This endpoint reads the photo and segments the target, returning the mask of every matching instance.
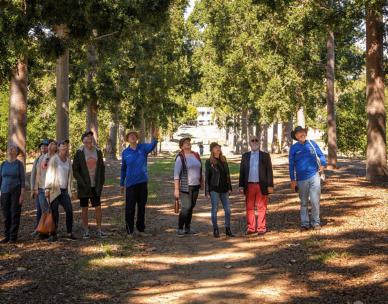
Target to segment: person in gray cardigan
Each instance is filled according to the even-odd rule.
[[[77,192],[82,210],[82,219],[84,231],[83,238],[90,238],[88,222],[88,212],[89,202],[90,200],[91,206],[95,208],[95,212],[97,227],[97,237],[105,237],[106,235],[101,229],[102,216],[101,205],[101,199],[100,199],[105,179],[105,167],[102,152],[98,148],[93,145],[93,132],[89,131],[83,134],[81,138],[83,145],[76,153],[73,162],[73,173],[74,177],[77,181]]]
[[[19,152],[17,145],[11,144],[8,149],[8,160],[5,160],[0,166],[0,198],[4,221],[4,237],[0,242],[1,243],[15,243],[17,239],[21,213],[21,208],[24,202],[25,186],[25,172],[23,163],[17,159]]]
[[[34,187],[38,181],[37,180],[38,163],[39,163],[43,155],[45,155],[48,151],[49,140],[45,139],[40,142],[38,146],[39,151],[39,155],[34,161],[32,169],[30,179],[30,183],[31,197],[34,201],[35,199],[36,211],[36,220],[34,229],[35,228],[36,229],[40,220],[42,213],[42,211],[39,196],[39,189]],[[32,232],[32,236],[35,236],[39,234],[35,231],[35,230]],[[44,189],[41,188],[41,190],[44,194]]]
[[[182,138],[178,144],[181,149],[176,158],[174,170],[174,197],[181,200],[181,210],[179,215],[177,237],[182,237],[188,234],[195,234],[195,231],[191,227],[192,214],[197,200],[200,188],[203,186],[202,171],[202,165],[199,154],[191,150],[191,138]]]

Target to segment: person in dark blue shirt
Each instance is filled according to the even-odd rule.
[[[307,135],[307,129],[297,126],[291,133],[292,138],[298,142],[291,146],[289,153],[289,171],[291,182],[291,189],[298,192],[301,202],[300,218],[302,230],[306,230],[311,227],[315,229],[320,229],[320,200],[321,188],[319,172],[323,170],[327,163],[324,155],[319,147],[314,141],[306,139]],[[311,220],[310,222],[308,211],[308,204],[309,200],[311,204]]]
[[[4,233],[5,238],[1,240],[0,243],[16,243],[19,228],[22,204],[24,203],[25,185],[25,172],[23,163],[17,159],[17,157],[20,151],[17,145],[11,144],[8,149],[8,160],[5,160],[0,166],[0,190],[1,194],[0,196],[1,206],[3,213],[5,230]]]
[[[149,153],[153,151],[157,144],[157,139],[158,133],[155,129],[151,143],[145,144],[139,144],[138,142],[139,136],[137,131],[129,131],[126,135],[126,139],[129,143],[129,145],[122,153],[121,178],[120,183],[121,189],[121,193],[124,194],[124,188],[126,191],[126,199],[125,216],[127,233],[132,236],[134,232],[134,221],[136,206],[137,204],[137,216],[136,227],[140,236],[146,236],[145,229],[145,208],[148,196],[148,192],[147,185],[148,181],[147,162],[147,157]]]

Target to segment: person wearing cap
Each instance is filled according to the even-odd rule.
[[[228,164],[225,156],[222,154],[221,147],[218,143],[212,142],[210,145],[210,157],[205,164],[205,196],[210,195],[212,208],[211,211],[211,216],[213,228],[213,234],[216,238],[220,237],[217,221],[218,201],[221,200],[225,215],[225,232],[227,236],[232,237],[234,236],[231,231],[230,225],[231,209],[230,211],[229,195],[232,191],[232,188]]]
[[[273,170],[270,155],[267,153],[259,150],[260,143],[258,137],[252,136],[249,140],[251,151],[243,154],[240,165],[239,188],[240,193],[244,193],[246,198],[246,203],[247,235],[256,233],[259,235],[265,234],[267,230],[266,221],[266,214],[268,199],[268,195],[273,193]],[[257,221],[255,214],[255,209],[257,209]]]
[[[0,168],[0,199],[4,222],[4,238],[0,242],[1,243],[15,243],[17,240],[21,214],[21,208],[24,202],[25,186],[25,172],[23,163],[16,158],[20,152],[19,148],[14,144],[10,144],[8,151],[8,159],[1,163]]]
[[[155,148],[157,144],[158,132],[156,128],[152,134],[153,140],[149,143],[138,144],[139,135],[137,131],[133,130],[129,131],[126,135],[126,140],[129,144],[127,148],[123,150],[122,154],[121,177],[120,179],[121,193],[124,194],[124,189],[126,194],[125,199],[126,202],[125,211],[126,231],[129,236],[134,236],[134,225],[136,207],[137,205],[137,215],[136,226],[139,236],[148,236],[145,232],[145,208],[148,197],[148,186],[147,157]]]
[[[189,234],[195,234],[195,231],[191,227],[192,214],[199,194],[199,191],[203,184],[202,175],[202,165],[200,157],[198,153],[191,150],[191,138],[187,137],[180,139],[179,146],[181,150],[176,157],[174,169],[174,195],[176,199],[180,199],[181,208],[178,219],[178,229],[177,234],[179,238]]]
[[[73,228],[73,210],[70,196],[72,188],[72,181],[73,177],[71,161],[69,157],[69,145],[67,140],[58,141],[58,153],[51,157],[49,161],[45,178],[45,195],[51,206],[54,222],[55,222],[56,230],[58,229],[59,215],[59,205],[62,205],[66,214],[66,222],[67,238],[71,240],[76,239],[72,232]],[[49,241],[52,242],[57,240],[57,230],[49,237]]]
[[[307,140],[307,135],[308,129],[297,126],[291,133],[292,138],[297,141],[296,143],[291,146],[289,153],[289,173],[291,181],[291,190],[298,191],[301,204],[300,214],[301,228],[303,230],[308,230],[310,227],[314,229],[320,229],[320,200],[321,188],[319,172],[323,170],[327,163],[324,155],[315,141]],[[309,200],[311,204],[311,219],[310,221],[308,210],[308,204]]]
[[[57,142],[53,140],[50,140],[48,146],[48,152],[42,155],[38,160],[36,167],[36,178],[34,183],[33,188],[34,193],[36,193],[39,204],[40,209],[42,214],[48,211],[49,207],[47,200],[45,196],[45,182],[48,165],[49,161],[57,152]],[[34,231],[33,235],[38,235],[38,231]]]
[[[36,228],[40,220],[42,212],[39,200],[39,196],[38,189],[35,190],[35,185],[37,181],[37,173],[38,163],[42,156],[47,153],[48,150],[49,140],[45,139],[38,144],[39,153],[38,157],[34,160],[32,169],[31,172],[30,181],[31,199],[35,199],[36,213],[36,220],[34,229],[35,228]],[[34,230],[32,234],[33,236],[37,235],[37,232]]]
[[[82,211],[81,217],[84,231],[83,236],[84,239],[90,238],[88,222],[88,212],[89,202],[90,200],[91,206],[95,208],[95,212],[97,228],[97,237],[105,237],[106,235],[101,228],[102,217],[101,204],[101,195],[105,179],[105,167],[102,152],[93,143],[93,131],[88,131],[81,135],[81,138],[83,145],[75,154],[73,162],[73,173],[74,177],[77,181],[77,193]]]

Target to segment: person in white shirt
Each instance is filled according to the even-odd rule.
[[[71,199],[70,197],[72,184],[72,175],[73,177],[71,162],[70,158],[68,157],[69,153],[68,140],[58,142],[58,153],[50,159],[46,173],[45,188],[45,195],[51,206],[54,220],[57,231],[59,216],[59,204],[63,206],[66,214],[66,220],[67,238],[72,240],[76,239],[72,233],[73,223],[73,213]],[[57,237],[56,232],[49,237],[49,241],[56,241]]]

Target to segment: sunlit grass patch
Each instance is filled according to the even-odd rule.
[[[321,247],[323,242],[315,238],[310,238],[302,241],[301,244],[303,247],[307,249]]]
[[[336,250],[332,250],[330,251],[317,253],[317,254],[311,256],[311,260],[324,264],[335,260],[342,259],[347,259],[351,258],[351,254],[350,253],[345,251],[340,252],[334,251]]]

